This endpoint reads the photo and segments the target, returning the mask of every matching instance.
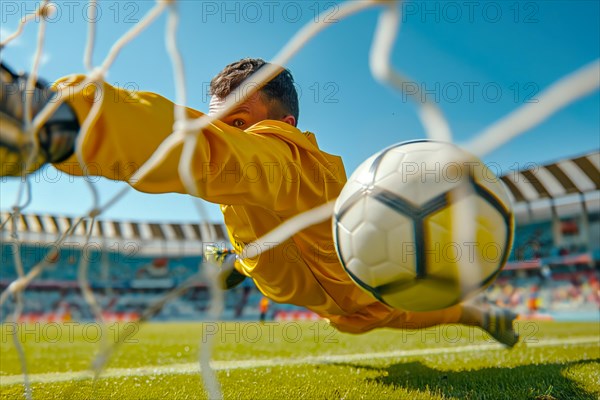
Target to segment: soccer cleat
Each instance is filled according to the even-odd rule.
[[[205,261],[211,262],[219,267],[219,271],[217,277],[217,283],[220,289],[225,290],[231,289],[239,285],[245,280],[246,276],[237,271],[234,266],[237,256],[233,251],[213,246],[208,246],[204,252]]]
[[[64,161],[73,153],[76,139],[79,129],[79,125],[74,112],[68,104],[63,102],[34,135],[26,131],[25,107],[26,101],[31,101],[31,115],[32,119],[48,104],[59,98],[49,87],[40,81],[36,81],[32,91],[28,91],[27,86],[28,75],[22,74],[16,74],[2,62],[0,70],[0,153],[2,160],[0,171],[0,176],[19,176],[25,173],[32,173],[46,163],[54,163]]]
[[[511,348],[519,341],[519,335],[514,330],[513,323],[519,315],[509,310],[492,307],[487,311],[486,311],[483,318],[483,324],[482,328],[486,330],[494,339],[508,347]]]

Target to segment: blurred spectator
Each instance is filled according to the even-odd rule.
[[[147,274],[150,278],[161,278],[169,276],[169,265],[168,267],[169,260],[166,258],[154,258],[152,262],[144,267]]]
[[[529,314],[533,314],[537,313],[540,307],[541,300],[539,296],[538,287],[537,285],[532,285],[530,289],[528,301],[527,305],[529,313]]]
[[[263,322],[265,321],[269,308],[269,299],[265,296],[263,296],[260,301],[259,305],[260,317],[260,321]]]

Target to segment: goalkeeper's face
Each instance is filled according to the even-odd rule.
[[[294,117],[283,113],[277,101],[269,101],[262,93],[258,92],[252,95],[243,103],[235,107],[225,116],[221,118],[221,121],[231,126],[244,130],[257,123],[268,119],[279,120],[295,126],[295,121]],[[213,96],[210,101],[209,114],[213,115],[221,110],[226,100]]]
[[[231,126],[241,129],[245,129],[261,121],[268,119],[270,114],[267,105],[263,100],[260,93],[255,93],[244,102],[236,107],[224,117],[220,120]],[[210,112],[213,113],[213,101],[211,100]],[[216,102],[222,102],[221,100],[217,99]],[[214,105],[218,107],[218,103]]]

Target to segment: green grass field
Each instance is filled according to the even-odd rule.
[[[197,362],[199,348],[211,337],[215,345],[213,362],[225,399],[597,399],[600,395],[600,328],[598,323],[565,323],[518,321],[523,341],[512,350],[502,349],[478,329],[451,325],[423,330],[381,330],[362,335],[346,335],[335,331],[323,322],[271,322],[262,325],[254,322],[208,323],[153,323],[139,327],[132,324],[109,324],[103,334],[96,324],[89,323],[21,325],[16,333],[23,343],[34,399],[189,399],[206,398]],[[1,328],[0,385],[2,399],[25,399],[21,366],[13,341],[15,325],[5,324]],[[124,341],[114,352],[100,378],[94,382],[88,369],[102,344],[120,339]]]

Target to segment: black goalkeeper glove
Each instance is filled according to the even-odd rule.
[[[32,173],[46,163],[54,163],[63,161],[73,154],[75,142],[79,130],[79,126],[75,113],[67,103],[62,103],[56,111],[40,129],[36,134],[36,138],[32,138],[24,131],[24,108],[26,97],[26,89],[27,75],[14,73],[3,62],[0,66],[0,176],[20,176],[24,173]],[[44,106],[55,99],[54,92],[46,85],[37,81],[32,96],[32,117],[38,114]],[[25,172],[28,160],[32,161]],[[37,140],[37,148],[33,140]]]

